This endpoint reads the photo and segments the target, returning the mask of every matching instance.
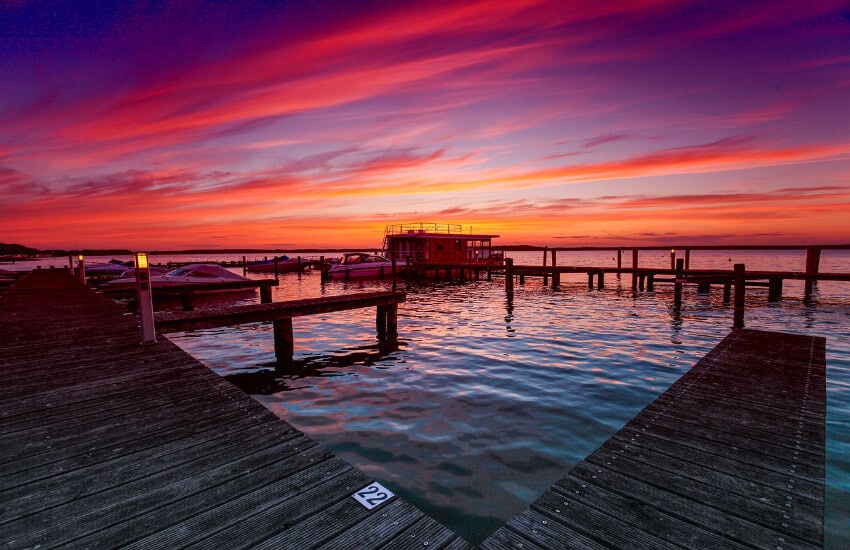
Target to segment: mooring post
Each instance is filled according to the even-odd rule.
[[[679,258],[676,262],[676,270],[674,286],[674,309],[681,309],[682,301],[682,295],[683,285],[685,281],[683,277],[684,260]],[[673,252],[674,256],[675,252]]]
[[[592,290],[593,288],[593,278],[594,272],[592,271],[588,271],[587,276],[588,274],[588,290]]]
[[[81,253],[78,257],[78,266],[79,276],[80,282],[84,285],[86,284],[85,263],[84,257]]]
[[[391,341],[397,340],[398,336],[398,303],[387,306],[386,313],[386,338]]]
[[[600,270],[597,274],[598,277],[597,282],[597,289],[599,290],[603,290],[604,286],[604,271]]]
[[[690,269],[690,249],[686,247],[685,252],[685,261],[684,268],[686,271]]]
[[[556,249],[552,248],[552,290],[558,290],[560,283],[560,275],[557,269],[557,262]]]
[[[632,268],[636,270],[638,267],[638,249],[636,248],[632,250]]]
[[[731,286],[732,286],[730,282],[724,282],[723,295],[723,302],[724,304],[728,304],[730,302],[731,298]]]
[[[819,273],[819,264],[821,249],[810,245],[806,250],[806,261],[805,272],[806,276],[805,289],[805,298],[809,300],[816,282],[815,276]]]
[[[780,277],[769,278],[768,302],[773,302],[780,301],[782,294],[783,279]]]
[[[68,267],[71,274],[72,276],[74,271],[73,259],[72,255],[69,254],[68,259]]]
[[[505,258],[505,278],[506,292],[509,294],[513,294],[514,290],[513,271],[513,258]]]
[[[387,334],[387,325],[388,317],[387,306],[383,305],[378,305],[376,308],[376,329],[378,338],[382,340],[386,338]]]
[[[194,307],[194,294],[192,290],[188,290],[181,293],[181,303],[183,311],[193,311]]]
[[[548,247],[544,247],[543,260],[543,265],[542,263],[543,271],[543,285],[544,287],[548,286],[548,274],[546,270],[547,262],[548,251]]]
[[[618,249],[617,250],[617,272],[618,276],[621,272],[622,268],[622,250]]]
[[[247,265],[246,256],[243,256],[242,259],[243,272],[243,276],[246,276],[247,274]]]
[[[650,292],[654,291],[654,273],[651,272],[647,274],[647,278],[646,289],[649,293]]]
[[[155,342],[156,338],[153,307],[152,302],[152,291],[150,283],[150,274],[147,253],[136,253],[134,257],[136,281],[136,290],[137,304],[139,309],[142,338],[142,342]]]
[[[278,258],[279,257],[275,256],[274,261],[274,275],[276,280],[279,280],[279,271]]]
[[[287,317],[273,320],[274,345],[275,349],[275,355],[277,362],[286,364],[291,363],[294,355],[294,342],[292,318]]]
[[[734,264],[734,313],[733,328],[744,328],[745,291],[745,264]]]
[[[265,285],[260,287],[260,295],[261,303],[272,303],[272,293],[271,286]]]

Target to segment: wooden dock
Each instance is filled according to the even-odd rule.
[[[351,496],[371,484],[372,480],[301,433],[165,339],[152,343],[140,344],[138,320],[119,305],[79,283],[65,270],[37,270],[0,294],[0,544],[7,548],[57,547],[82,548],[128,547],[135,548],[219,547],[296,548],[468,548],[467,543],[402,499],[393,496],[369,510]]]
[[[278,362],[289,362],[293,359],[294,344],[292,318],[310,315],[370,307],[376,307],[376,327],[378,338],[384,343],[394,343],[397,339],[397,318],[398,304],[405,301],[406,295],[402,292],[371,292],[268,303],[212,308],[196,311],[170,312],[160,312],[155,315],[156,327],[163,333],[210,328],[256,322],[273,322],[275,353]]]
[[[405,501],[392,496],[370,511],[352,497],[374,481],[301,433],[165,339],[141,345],[137,318],[119,305],[85,287],[64,270],[40,270],[0,293],[0,544],[8,548],[125,546],[135,548],[215,547],[298,548],[471,548],[468,543]],[[528,507],[482,543],[481,548],[819,548],[823,543],[825,448],[825,342],[823,338],[736,329],[664,393]]]
[[[534,503],[486,540],[481,548],[732,548],[821,548],[823,544],[825,446],[825,342],[823,338],[737,329],[637,416],[542,495]]]

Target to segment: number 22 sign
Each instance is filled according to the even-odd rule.
[[[372,509],[387,501],[395,495],[379,483],[375,482],[352,494],[352,496],[366,508],[368,509]]]

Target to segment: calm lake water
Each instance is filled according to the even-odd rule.
[[[380,350],[375,339],[374,308],[294,319],[296,371],[276,370],[271,325],[258,324],[173,335],[172,340],[283,418],[470,541],[479,541],[520,511],[666,389],[732,330],[732,312],[718,287],[708,295],[697,295],[694,287],[686,287],[681,312],[673,311],[672,287],[659,284],[654,292],[632,293],[630,276],[606,276],[606,289],[588,291],[586,275],[565,276],[557,293],[533,278],[516,287],[512,300],[506,297],[502,279],[462,283],[398,284],[408,295],[399,312],[399,350]],[[827,431],[826,548],[850,548],[850,283],[820,282],[810,302],[803,303],[803,283],[786,281],[781,302],[767,303],[767,289],[748,289],[746,327],[827,337]],[[697,252],[691,253],[691,268],[730,267],[734,263],[745,263],[747,268],[803,271],[805,252]],[[274,294],[275,301],[392,288],[389,281],[321,283],[318,273],[285,274]],[[616,265],[613,253],[558,253],[558,265]],[[850,272],[850,252],[823,251],[821,272]],[[640,266],[670,266],[670,252],[641,253]],[[543,253],[509,253],[516,263],[540,264]]]

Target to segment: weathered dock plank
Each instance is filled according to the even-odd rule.
[[[767,547],[772,548],[820,548],[823,544],[825,445],[825,342],[824,338],[736,329],[663,394],[527,508],[484,542],[482,548],[561,548],[574,547],[645,548],[672,547],[705,548]]]
[[[420,536],[434,539],[434,547],[465,548],[467,543],[397,497],[369,511],[350,496],[373,481],[301,433],[165,339],[141,344],[138,319],[105,297],[83,286],[64,270],[35,271],[0,294],[0,543],[5,547],[184,547],[189,545],[231,547],[265,546],[281,548],[275,541],[300,540],[309,548],[322,544],[362,547],[422,547]]]

